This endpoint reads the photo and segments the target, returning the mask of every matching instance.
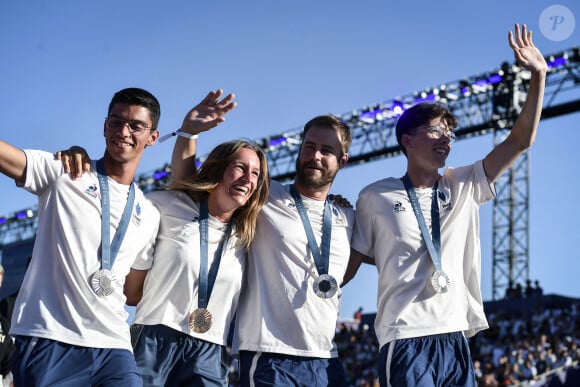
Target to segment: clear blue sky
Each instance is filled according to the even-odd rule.
[[[556,53],[580,45],[580,2],[573,0],[552,2],[536,0],[446,1],[287,1],[122,1],[7,1],[0,4],[1,139],[20,147],[56,151],[74,144],[84,145],[95,158],[104,151],[102,127],[109,99],[116,90],[131,86],[146,88],[158,97],[162,105],[161,134],[177,129],[186,111],[211,89],[219,88],[236,93],[238,105],[223,125],[199,138],[200,153],[205,153],[222,141],[242,137],[256,139],[299,127],[315,115],[329,113],[341,114],[402,95],[498,68],[505,61],[513,62],[513,55],[507,43],[507,32],[515,22],[527,23],[534,32],[534,41],[544,54]],[[580,297],[578,281],[580,254],[577,249],[580,187],[578,168],[580,164],[580,113],[543,121],[531,154],[530,203],[530,278],[539,279],[546,292]],[[354,203],[362,186],[385,176],[402,176],[405,166],[403,157],[348,168],[339,173],[332,192],[341,193]],[[364,267],[343,292],[341,316],[349,317],[360,304],[366,312],[375,311],[377,273],[373,267]],[[567,7],[575,18],[575,27],[569,37],[559,42],[541,33],[541,12],[555,3]],[[492,298],[492,203],[482,207],[483,292],[485,301]],[[456,143],[447,165],[459,166],[483,157],[492,148],[492,135]],[[0,215],[8,215],[35,204],[35,197],[15,187],[11,180],[0,177]],[[146,150],[139,173],[151,172],[170,160],[172,140]]]

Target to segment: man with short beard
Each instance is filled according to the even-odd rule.
[[[345,167],[352,139],[349,127],[332,114],[314,117],[304,127],[302,143],[296,164],[297,175],[293,183],[286,185],[271,181],[269,198],[259,214],[255,238],[249,249],[247,275],[240,298],[234,341],[234,351],[240,353],[240,386],[289,385],[311,387],[346,386],[346,375],[337,353],[334,337],[339,308],[340,287],[348,263],[350,251],[349,243],[353,225],[354,213],[352,209],[335,206],[327,200],[328,193],[338,170]],[[179,138],[176,143],[172,167],[173,177],[180,177],[193,167],[185,161],[193,162],[194,158],[184,150],[195,144],[184,138]]]

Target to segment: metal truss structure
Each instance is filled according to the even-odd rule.
[[[530,79],[529,72],[505,61],[498,69],[429,88],[339,115],[352,129],[353,142],[349,152],[349,160],[347,167],[400,155],[401,150],[397,143],[395,132],[397,119],[405,109],[421,101],[439,101],[446,104],[458,118],[457,140],[493,133],[495,146],[507,135],[523,105]],[[529,204],[529,161],[527,151],[496,183],[497,196],[493,205],[493,299],[502,299],[510,284],[523,283],[529,278]],[[576,47],[546,57],[549,67],[547,77],[542,120],[580,111],[580,100],[577,88],[580,84],[580,48]],[[295,171],[295,163],[301,140],[301,127],[256,140],[266,153],[272,179],[283,181],[293,178]],[[9,217],[0,217],[0,249],[6,244],[33,238],[37,227],[36,209],[29,209],[15,213]],[[136,180],[141,188],[146,192],[162,187],[170,175],[170,168],[168,163],[155,172],[138,176]]]

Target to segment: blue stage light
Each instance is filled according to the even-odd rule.
[[[404,105],[402,102],[398,101],[393,101],[391,109],[395,115],[396,116],[398,116],[402,115],[405,110]]]
[[[489,83],[493,84],[500,83],[502,80],[503,79],[501,75],[497,74],[495,74],[488,77],[488,79]]]
[[[548,66],[551,67],[556,67],[564,65],[567,63],[567,59],[565,57],[561,57],[559,58],[549,58],[552,59],[548,62]]]
[[[22,219],[29,218],[34,216],[34,212],[31,210],[22,210],[24,211],[20,211],[15,214],[15,218],[19,220]]]
[[[168,172],[164,171],[157,171],[153,174],[153,178],[156,180],[159,180],[167,177],[168,176]]]
[[[282,136],[277,138],[269,140],[269,147],[275,147],[281,145],[287,141],[286,137]]]
[[[417,103],[428,101],[434,101],[436,100],[436,96],[434,92],[430,91],[431,92],[424,92],[420,93],[420,95],[418,99],[417,97],[414,101],[415,105]]]

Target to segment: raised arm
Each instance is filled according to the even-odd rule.
[[[492,183],[526,150],[534,143],[541,115],[547,70],[547,65],[542,54],[534,45],[532,41],[532,32],[527,30],[526,24],[522,26],[520,34],[520,26],[515,24],[515,38],[511,30],[508,35],[508,42],[514,53],[517,63],[531,72],[530,85],[523,108],[507,138],[487,155],[484,160],[484,166],[488,179]]]
[[[27,162],[25,153],[22,150],[0,140],[0,172],[9,177],[15,180],[18,185],[22,185],[24,183],[26,171]]]
[[[202,132],[208,131],[225,121],[224,116],[237,105],[234,101],[235,95],[229,94],[220,100],[223,93],[222,89],[215,91],[210,91],[202,101],[188,112],[184,119],[181,127],[176,133],[185,133],[191,135],[197,135]],[[186,177],[196,169],[195,161],[195,157],[197,150],[197,141],[196,137],[189,138],[178,135],[173,151],[171,169],[172,177],[177,179]]]

